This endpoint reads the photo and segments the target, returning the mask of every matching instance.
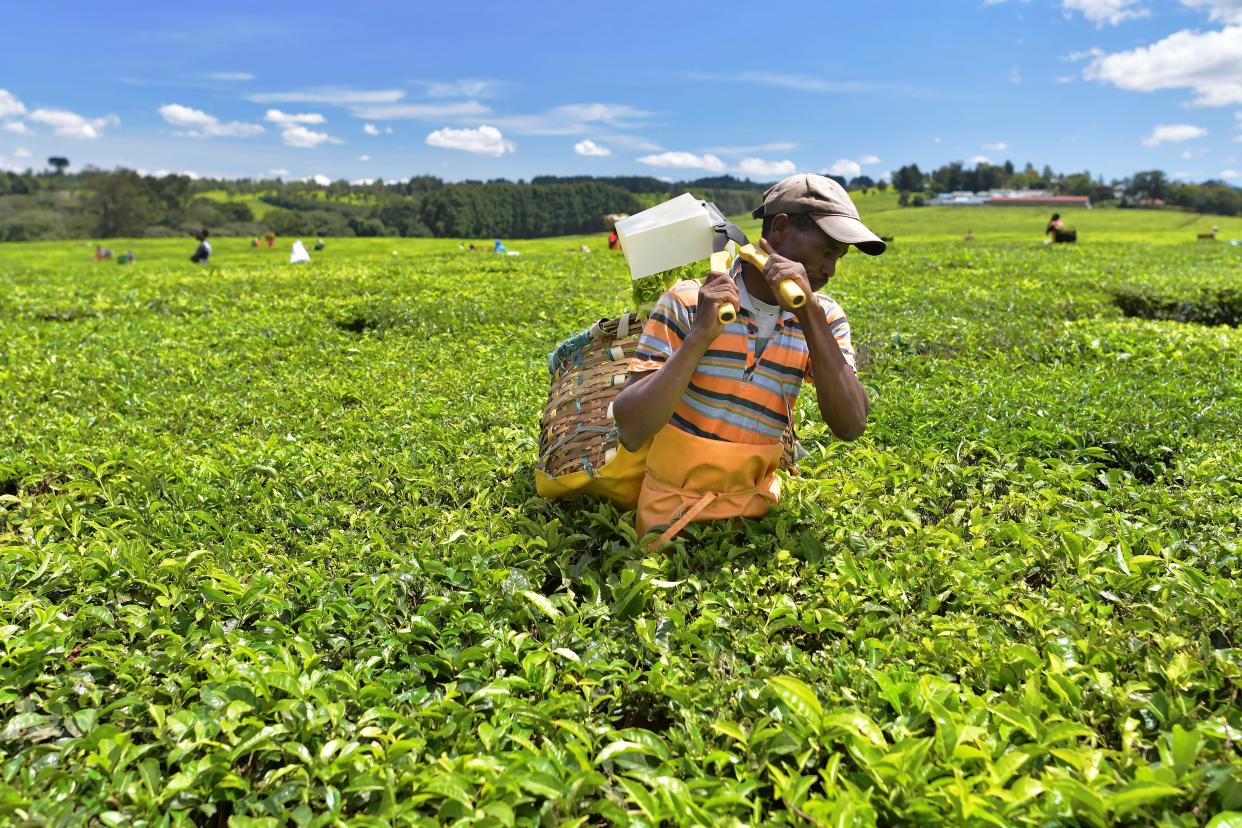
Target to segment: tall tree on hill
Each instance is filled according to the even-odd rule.
[[[63,175],[65,170],[70,164],[70,162],[68,158],[57,156],[47,158],[47,164],[55,169],[55,175]]]
[[[96,217],[96,235],[103,238],[122,236],[142,236],[156,215],[147,195],[142,178],[135,172],[128,170],[118,170],[114,172],[93,172],[85,176],[84,186],[91,194],[87,201],[87,210]]]
[[[924,188],[924,175],[916,163],[899,167],[892,175],[892,186],[900,192],[921,192]]]
[[[1151,170],[1134,174],[1130,190],[1141,198],[1156,199],[1165,199],[1168,186],[1166,177],[1162,170]]]
[[[175,226],[185,219],[185,214],[192,200],[194,183],[192,179],[184,175],[167,175],[161,178],[143,178],[145,190],[152,205],[162,214],[163,222],[169,226]]]

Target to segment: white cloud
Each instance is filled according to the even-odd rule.
[[[858,177],[862,173],[861,166],[858,162],[848,159],[838,159],[823,171],[824,174],[848,178]]]
[[[102,137],[104,128],[119,125],[119,118],[111,114],[96,118],[88,118],[67,110],[40,108],[30,113],[29,120],[52,127],[57,136],[79,140],[95,140]]]
[[[933,143],[938,144],[938,145],[942,143],[942,139],[940,136],[936,136],[932,138],[933,142]]]
[[[1208,131],[1204,128],[1186,124],[1173,124],[1169,125],[1157,125],[1150,134],[1142,139],[1143,146],[1154,147],[1167,142],[1179,142],[1201,138],[1207,135]]]
[[[638,162],[651,166],[687,169],[703,169],[713,172],[723,172],[726,168],[725,163],[717,156],[710,154],[697,155],[689,152],[669,151],[656,155],[650,155],[639,157]]]
[[[165,121],[171,125],[188,129],[188,132],[180,133],[191,137],[249,137],[265,132],[261,125],[238,122],[222,123],[216,118],[202,111],[178,104],[166,104],[159,107],[158,111]]]
[[[251,73],[245,72],[212,72],[205,75],[208,79],[223,81],[230,81],[237,82],[254,80],[255,76]]]
[[[374,178],[361,178],[357,179],[353,179],[350,183],[355,186],[368,186],[374,183],[377,180]]]
[[[1105,54],[1103,50],[1097,47],[1094,47],[1090,49],[1072,52],[1061,57],[1061,60],[1072,62],[1078,62],[1093,58],[1101,57]]]
[[[873,154],[864,154],[857,159],[860,165],[871,165],[881,163],[881,159]]]
[[[773,178],[779,176],[787,176],[796,172],[796,166],[792,160],[769,160],[758,158],[744,158],[737,165],[736,171],[744,175],[762,178]]]
[[[1189,148],[1182,152],[1180,157],[1184,160],[1192,160],[1205,155],[1210,151],[1206,148]]]
[[[1059,75],[1054,78],[1055,82],[1059,84],[1066,84],[1073,83],[1077,78],[1073,75]]]
[[[194,171],[188,170],[183,170],[179,172],[161,168],[153,171],[148,171],[142,168],[135,170],[140,176],[154,178],[163,178],[172,175],[179,175],[184,176],[192,180],[197,180],[201,179],[200,174]]]
[[[287,124],[282,129],[282,140],[285,145],[290,147],[310,149],[324,143],[337,144],[343,143],[340,139],[326,133],[313,131],[299,124]]]
[[[647,152],[661,152],[664,148],[656,143],[639,136],[623,133],[597,135],[596,137],[613,145],[622,147],[636,151]],[[712,149],[707,151],[714,152]]]
[[[1063,6],[1067,13],[1073,11],[1081,12],[1086,19],[1101,27],[1106,23],[1116,26],[1125,20],[1150,16],[1150,12],[1139,5],[1140,0],[1063,0]]]
[[[999,142],[982,144],[982,148],[989,151],[1002,152],[1008,149],[1008,146],[1006,142],[1001,141]]]
[[[1012,84],[1022,84],[1022,76],[1020,70],[1015,67],[1010,70],[1008,77],[1008,81]]]
[[[19,147],[15,149],[13,154],[15,158],[28,158],[32,155],[31,151],[23,147]]]
[[[748,83],[791,89],[802,92],[833,93],[837,94],[898,95],[928,99],[935,99],[942,96],[939,91],[906,84],[881,81],[853,80],[827,80],[813,76],[765,72],[747,72],[729,75],[692,72],[686,76],[691,80],[724,86]]]
[[[287,177],[290,173],[289,169],[279,168],[274,169],[270,169],[267,174],[277,177]]]
[[[611,155],[611,150],[604,146],[597,144],[591,140],[587,139],[574,144],[574,150],[577,155],[591,157],[602,157]]]
[[[773,142],[761,145],[739,146],[729,146],[711,147],[704,150],[709,153],[726,156],[745,156],[769,152],[786,152],[795,149],[797,145],[791,142]]]
[[[494,123],[517,134],[528,135],[558,136],[577,135],[597,131],[600,125],[616,129],[628,129],[640,126],[651,113],[623,104],[588,103],[559,106],[540,114],[497,117],[491,119]]]
[[[303,113],[299,114],[285,113],[277,109],[270,109],[265,113],[264,120],[282,125],[293,124],[322,124],[327,122],[324,116],[318,113]]]
[[[391,127],[385,127],[382,129],[371,123],[365,123],[362,128],[367,135],[373,136],[377,136],[381,134],[391,134],[393,130]]]
[[[22,102],[6,89],[0,88],[0,118],[11,117],[15,115],[22,115],[26,113],[26,108]]]
[[[1242,104],[1242,25],[1235,25],[1214,32],[1179,31],[1150,46],[1101,56],[1092,61],[1083,73],[1085,78],[1111,84],[1125,90],[1149,92],[1172,89],[1190,89],[1197,95],[1191,104],[1198,106],[1222,106]]]
[[[810,76],[792,74],[757,72],[748,72],[741,75],[737,78],[744,81],[809,92],[822,92],[833,91],[832,85],[823,79]]]
[[[1220,172],[1220,178],[1225,179],[1231,179],[1238,178],[1241,174],[1239,172],[1231,169],[1227,169]]]
[[[3,129],[10,132],[21,135],[29,135],[33,133],[28,126],[28,125],[21,121],[12,121],[4,124]]]
[[[322,174],[316,174],[304,179],[308,183],[313,183],[325,187],[331,185],[331,179]]]
[[[420,81],[413,82],[422,86],[427,97],[438,98],[455,97],[472,98],[493,96],[498,93],[501,84],[496,81],[483,79],[461,79],[448,82]]]
[[[1182,0],[1183,4],[1192,8],[1199,9],[1207,8],[1211,21],[1229,23],[1242,23],[1242,0]]]
[[[990,164],[991,160],[986,156],[981,154],[972,157],[968,161],[969,164],[977,165],[982,164]]]
[[[482,125],[477,128],[465,128],[461,129],[445,128],[434,131],[427,135],[425,140],[428,145],[442,148],[453,149],[479,154],[488,155],[499,158],[506,153],[515,152],[515,145],[504,137],[500,130],[493,126]]]
[[[327,87],[321,87],[306,90],[285,92],[259,93],[246,96],[249,101],[262,104],[285,103],[313,103],[346,106],[393,103],[404,98],[404,90],[355,90]]]
[[[358,161],[367,162],[371,160],[371,156],[365,154],[361,154],[363,155],[358,156]]]
[[[437,120],[456,117],[475,117],[490,114],[490,108],[476,101],[436,104],[373,104],[351,106],[351,114],[358,118],[372,120],[410,119],[419,120]]]

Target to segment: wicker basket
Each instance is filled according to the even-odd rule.
[[[619,441],[611,404],[628,379],[628,364],[635,351],[646,320],[644,316],[626,312],[618,318],[598,320],[585,334],[570,339],[549,359],[549,370],[552,377],[548,400],[541,418],[538,468],[551,478],[585,470],[592,476],[616,455]],[[783,435],[784,450],[780,467],[790,474],[797,474],[796,456],[800,450],[792,426]]]
[[[633,355],[646,318],[627,312],[617,319],[601,319],[588,329],[586,341],[579,348],[559,349],[549,368],[552,375],[551,388],[541,420],[539,451],[539,468],[552,478],[584,469],[590,473],[606,464],[616,453],[618,434],[612,416],[612,402],[628,378],[628,362]]]

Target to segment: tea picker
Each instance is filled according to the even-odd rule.
[[[691,196],[685,195],[618,223],[641,314],[651,308],[635,346],[630,335],[634,322],[628,314],[613,328],[603,327],[579,351],[571,344],[552,356],[553,390],[545,416],[538,492],[547,497],[602,493],[626,508],[636,508],[635,533],[649,550],[670,541],[690,522],[761,517],[780,501],[782,468],[788,471],[798,395],[804,381],[812,381],[820,417],[838,439],[854,440],[865,431],[868,415],[867,393],[855,375],[850,330],[843,309],[827,295],[810,296],[835,276],[838,261],[853,246],[872,256],[884,252],[886,244],[863,224],[848,192],[825,175],[794,175],[769,188],[752,216],[762,219],[762,254]],[[610,442],[598,461],[587,449],[589,438]],[[715,272],[704,281],[697,280],[705,256]],[[600,412],[566,427],[578,412]]]
[[[550,498],[594,495],[608,497],[625,509],[635,508],[645,462],[645,452],[630,452],[620,445],[611,403],[628,379],[628,367],[651,308],[671,285],[685,279],[700,279],[705,269],[727,273],[736,262],[737,250],[749,242],[742,230],[727,220],[715,205],[686,194],[632,216],[605,216],[621,240],[632,278],[634,309],[616,318],[605,318],[561,343],[547,358],[552,384],[541,422],[539,463],[535,478],[539,495]],[[721,308],[720,318],[726,325],[737,320],[736,308]],[[792,469],[792,437],[790,433],[786,464]]]

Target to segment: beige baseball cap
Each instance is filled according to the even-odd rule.
[[[798,174],[780,181],[765,192],[762,205],[751,213],[756,219],[783,213],[800,213],[810,215],[821,229],[834,240],[850,244],[870,255],[883,254],[887,244],[861,222],[858,211],[845,189],[833,179],[818,174]]]

